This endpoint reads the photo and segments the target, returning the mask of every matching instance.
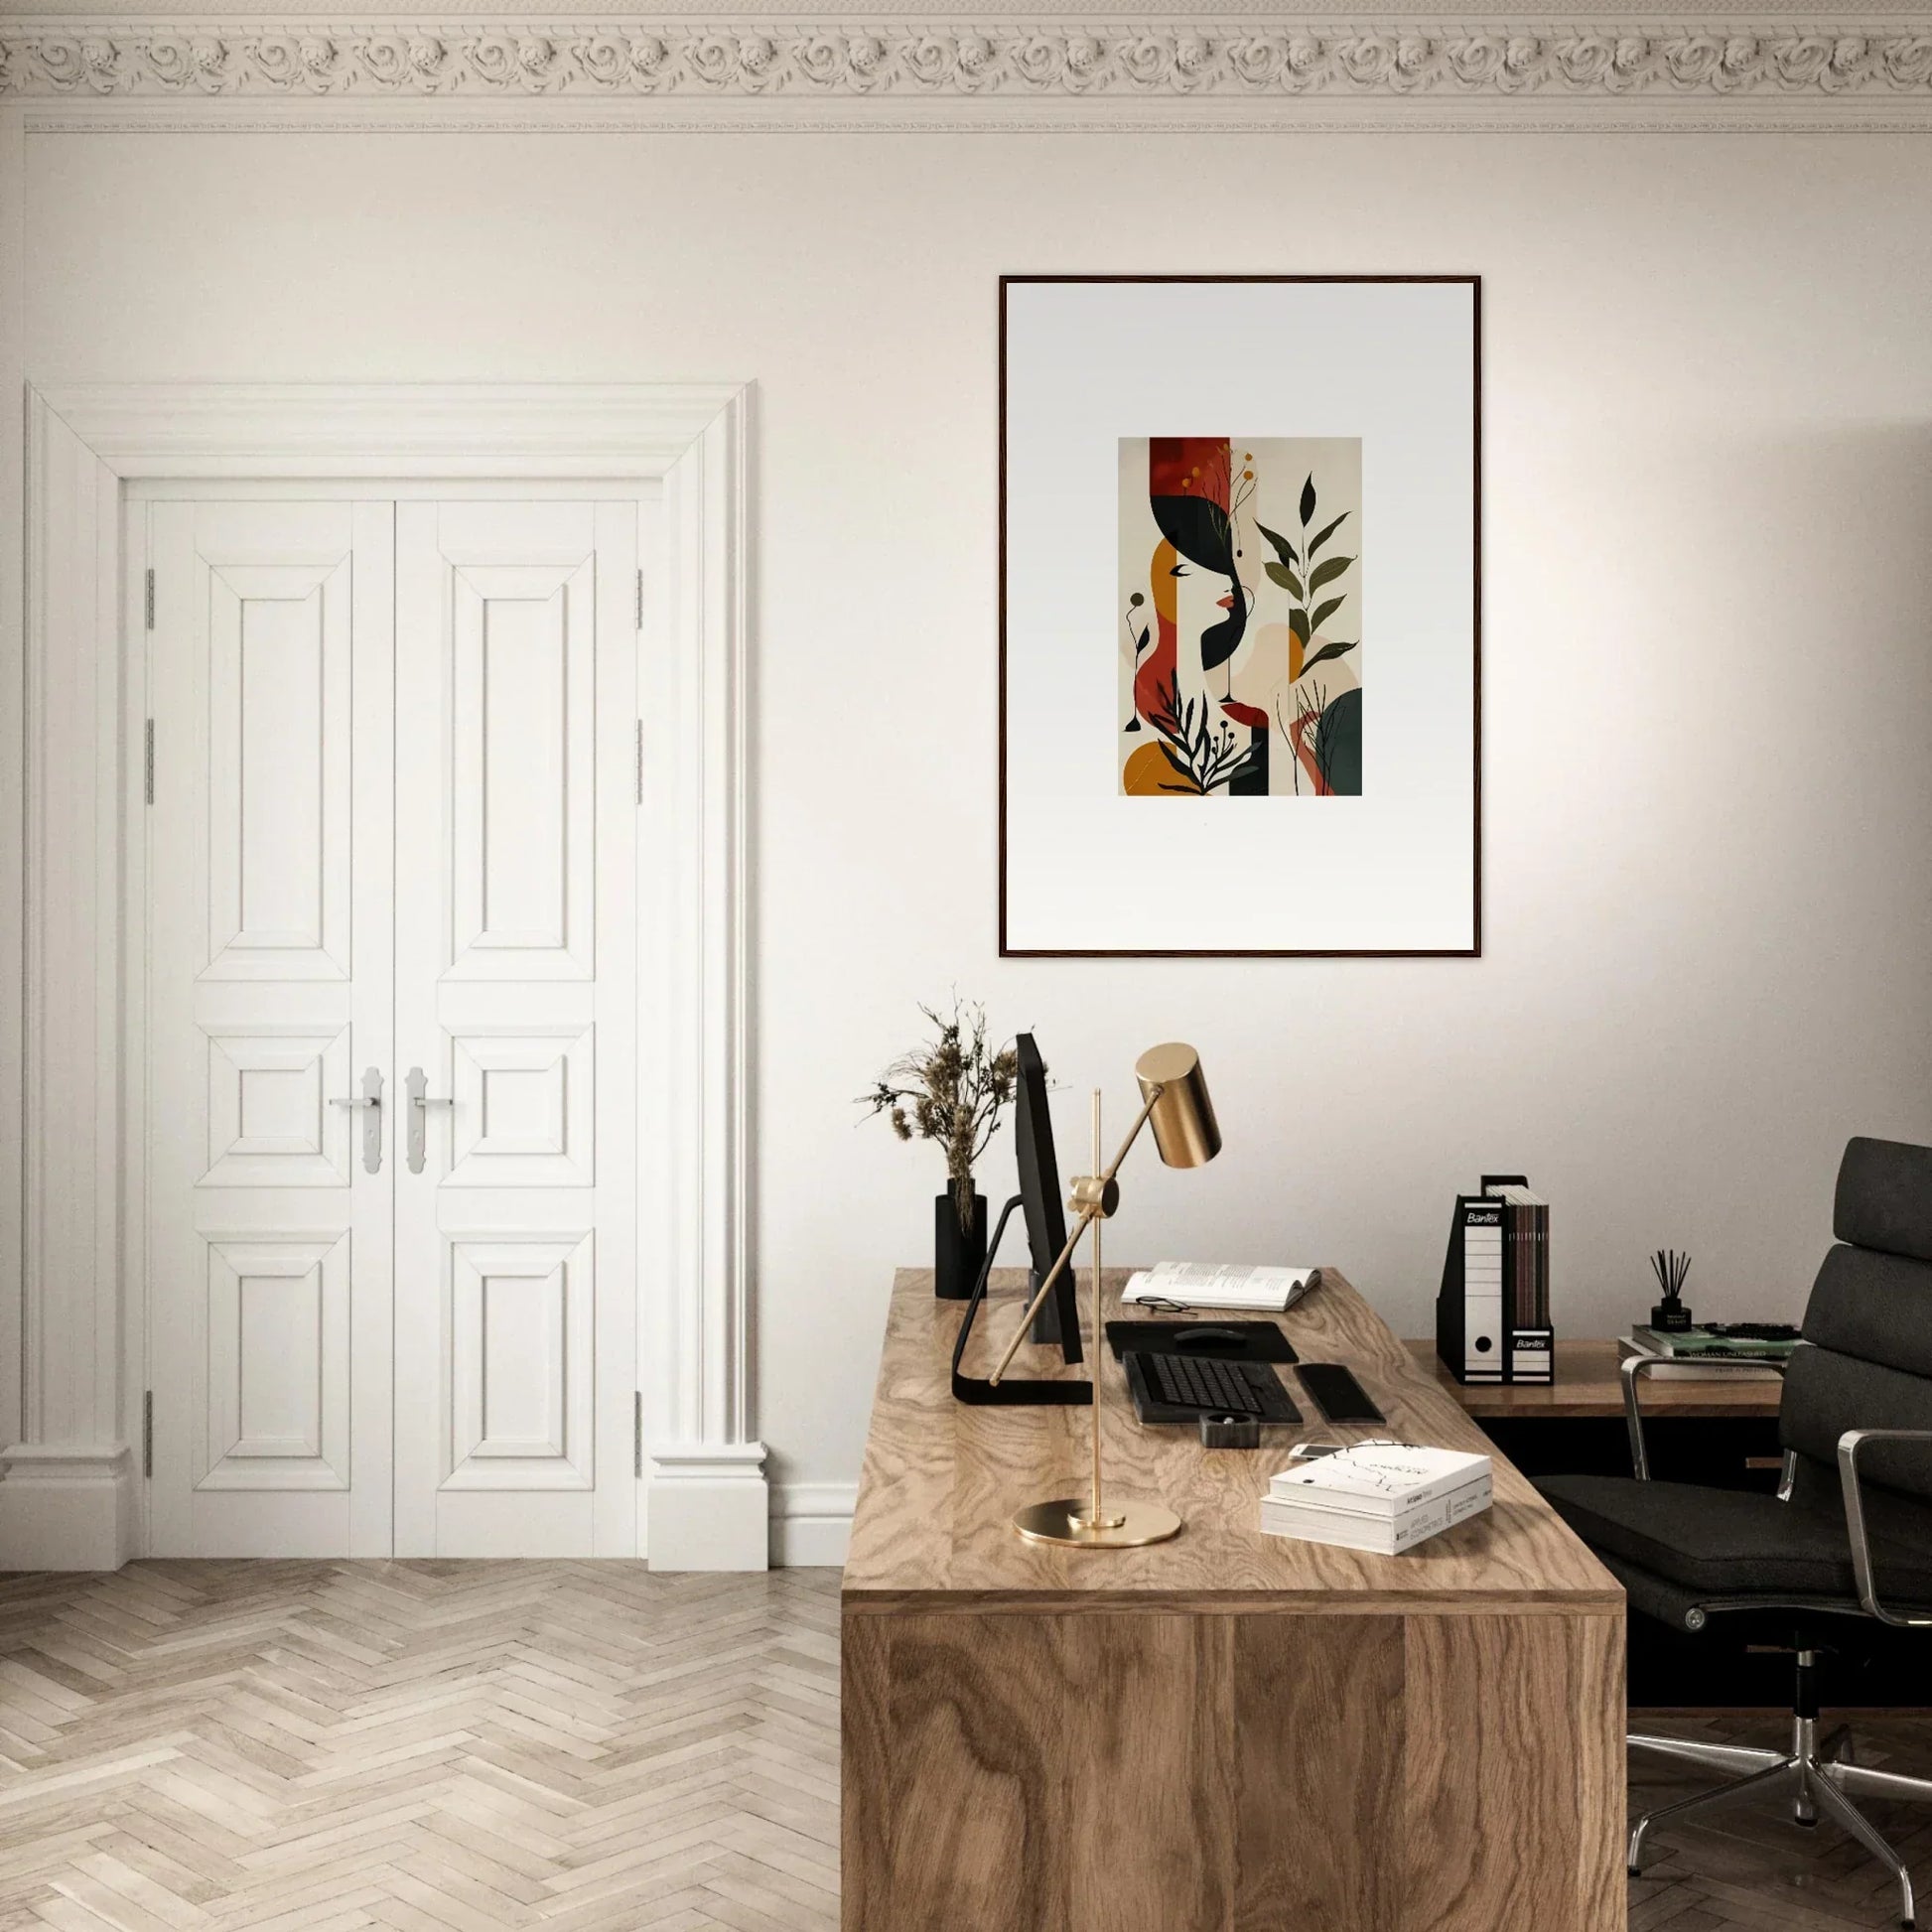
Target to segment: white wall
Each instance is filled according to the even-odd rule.
[[[1228,1139],[1224,1159],[1198,1174],[1137,1169],[1108,1253],[1338,1263],[1404,1332],[1425,1332],[1452,1194],[1483,1167],[1524,1167],[1556,1202],[1557,1316],[1567,1333],[1610,1333],[1649,1301],[1644,1252],[1665,1241],[1696,1253],[1691,1299],[1706,1313],[1795,1313],[1826,1240],[1836,1153],[1854,1131],[1932,1141],[1932,144],[1888,135],[232,134],[28,134],[26,370],[34,380],[758,379],[756,759],[759,1422],[779,1478],[825,1508],[857,1474],[891,1266],[928,1253],[937,1156],[900,1147],[850,1103],[951,986],[987,1001],[1000,1028],[1035,1027],[1062,1082],[1062,1140],[1077,1152],[1094,1081],[1122,1119],[1140,1047],[1176,1035],[1201,1046]],[[1000,962],[995,956],[995,279],[1001,271],[1478,271],[1485,277],[1485,956],[1477,962]],[[1004,1136],[989,1176],[997,1194],[1012,1173]]]

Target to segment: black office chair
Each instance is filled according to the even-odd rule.
[[[1913,1891],[1905,1863],[1854,1803],[1855,1796],[1932,1800],[1932,1782],[1858,1765],[1845,1727],[1818,1739],[1817,1653],[1854,1646],[1872,1623],[1932,1627],[1932,1149],[1861,1138],[1849,1143],[1837,1181],[1833,1247],[1818,1275],[1780,1396],[1783,1476],[1776,1496],[1649,1480],[1639,1402],[1642,1360],[1623,1367],[1635,1477],[1547,1477],[1538,1486],[1624,1586],[1631,1608],[1693,1633],[1712,1625],[1793,1648],[1797,1663],[1792,1741],[1788,1752],[1634,1734],[1629,1744],[1742,1776],[1642,1816],[1629,1834],[1628,1866],[1634,1874],[1650,1831],[1754,1798],[1789,1797],[1799,1825],[1829,1816],[1896,1875],[1904,1926],[1913,1925]]]

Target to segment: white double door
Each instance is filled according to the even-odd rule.
[[[154,737],[148,839],[146,1211],[152,1441],[150,1546],[156,1555],[625,1555],[637,1549],[632,1430],[635,1300],[635,739],[640,500],[263,497],[145,502],[152,599],[147,682]]]

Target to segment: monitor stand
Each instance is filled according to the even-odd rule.
[[[986,1378],[968,1376],[960,1369],[1009,1218],[1022,1203],[1023,1195],[1015,1195],[1005,1203],[988,1247],[988,1254],[964,1310],[953,1352],[951,1377],[952,1391],[957,1401],[978,1406],[1091,1406],[1093,1393],[1090,1381],[1044,1381],[1006,1376],[996,1385]],[[1040,1340],[1040,1321],[1051,1315],[1054,1330],[1047,1339],[1058,1342],[1060,1329],[1059,1296],[1049,1297],[1030,1335],[1033,1340]],[[1037,1292],[1038,1274],[1030,1271],[1030,1297]]]

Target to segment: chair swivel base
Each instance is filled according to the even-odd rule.
[[[1915,1926],[1913,1888],[1906,1864],[1855,1804],[1852,1795],[1932,1802],[1932,1781],[1869,1768],[1855,1763],[1851,1736],[1842,1725],[1820,1741],[1814,1717],[1794,1717],[1790,1752],[1632,1733],[1626,1743],[1687,1762],[1741,1774],[1728,1783],[1656,1809],[1638,1818],[1629,1836],[1627,1866],[1637,1876],[1644,1840],[1653,1829],[1689,1821],[1732,1805],[1777,1797],[1790,1797],[1795,1823],[1812,1827],[1822,1814],[1841,1827],[1892,1873],[1900,1892],[1900,1925]]]

